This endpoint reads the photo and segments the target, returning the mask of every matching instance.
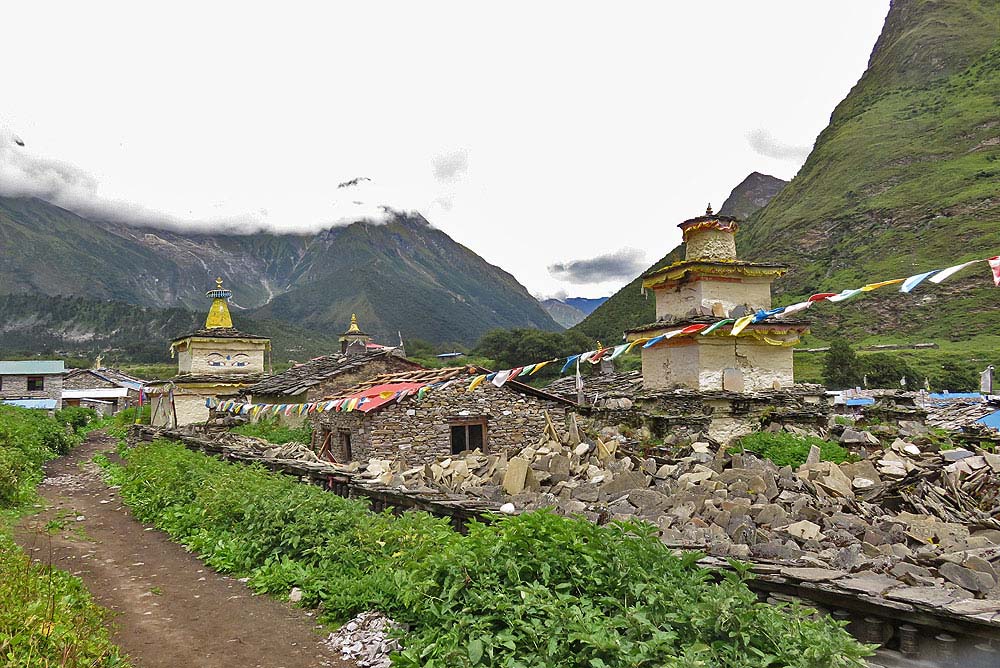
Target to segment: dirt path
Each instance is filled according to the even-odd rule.
[[[50,462],[46,469],[47,478],[38,490],[48,503],[45,511],[24,520],[16,533],[17,540],[32,556],[81,577],[98,602],[118,613],[115,640],[130,656],[137,668],[226,667],[290,668],[349,665],[320,645],[324,636],[308,612],[263,596],[255,596],[240,581],[217,574],[161,532],[136,521],[112,489],[108,488],[90,459],[98,452],[114,452],[115,442],[103,434],[95,434],[69,455]]]

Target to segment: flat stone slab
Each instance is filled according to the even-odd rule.
[[[888,591],[901,585],[900,581],[895,578],[877,574],[872,574],[868,575],[860,575],[841,579],[836,582],[836,586],[842,589],[864,593],[873,596],[882,596]]]
[[[848,574],[844,571],[832,569],[805,567],[790,567],[781,569],[781,574],[787,577],[798,580],[808,582],[817,582],[833,580],[843,577]]]
[[[945,607],[959,601],[972,598],[971,594],[964,591],[937,586],[915,587],[902,586],[892,590],[886,594],[887,598],[934,607]]]

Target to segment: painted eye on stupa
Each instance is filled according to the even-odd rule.
[[[210,367],[211,366],[220,367],[225,366],[225,360],[221,354],[213,353],[207,356],[207,362]]]

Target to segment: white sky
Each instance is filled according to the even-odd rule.
[[[179,224],[224,220],[282,230],[316,229],[384,204],[420,210],[435,226],[514,275],[536,295],[602,296],[612,292],[680,242],[676,223],[720,205],[731,189],[753,170],[791,179],[834,108],[862,73],[888,7],[888,0],[790,0],[593,3],[577,2],[427,3],[168,3],[155,12],[148,3],[6,3],[1,14],[0,132],[18,133],[26,147],[6,141],[0,151],[0,194],[42,194],[70,209]],[[548,266],[614,254],[632,275],[576,283],[551,275]],[[337,184],[360,175],[374,179],[358,188],[336,189]],[[772,148],[761,150],[761,136],[770,137]]]

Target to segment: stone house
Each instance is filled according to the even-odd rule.
[[[0,402],[30,408],[57,410],[62,408],[63,375],[65,370],[63,361],[31,360],[27,361],[0,361]]]
[[[73,369],[66,373],[63,379],[63,390],[62,394],[63,404],[67,406],[83,406],[92,408],[103,414],[113,415],[127,408],[138,404],[144,381],[114,369],[101,367],[90,369]]]
[[[471,367],[453,367],[443,369],[407,372],[380,376],[360,384],[337,396],[365,402],[353,411],[327,410],[309,413],[314,428],[313,447],[322,457],[340,462],[365,461],[371,458],[403,458],[409,465],[427,463],[452,454],[476,449],[490,453],[508,452],[537,440],[549,419],[558,424],[565,421],[568,408],[575,406],[573,402],[512,380],[499,387],[483,381],[473,391],[468,390],[471,380],[484,371]],[[402,391],[409,392],[407,396],[396,396]],[[423,397],[420,388],[427,388]]]

